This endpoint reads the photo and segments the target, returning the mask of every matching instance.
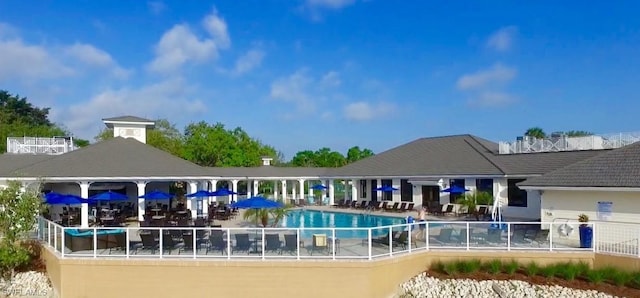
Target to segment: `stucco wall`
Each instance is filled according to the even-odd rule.
[[[542,221],[549,222],[566,219],[577,220],[579,214],[583,213],[588,215],[591,220],[597,220],[597,203],[600,201],[608,201],[613,203],[611,221],[640,223],[640,192],[606,191],[580,191],[558,190],[545,190],[542,196],[541,215]]]

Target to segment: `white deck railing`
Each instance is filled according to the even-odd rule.
[[[543,152],[573,151],[584,150],[590,150],[613,149],[618,148],[640,141],[640,131],[633,133],[621,133],[601,135],[596,135],[577,137],[571,137],[563,136],[541,139],[530,137],[524,137],[513,142],[499,142],[499,154],[506,154],[532,153]]]
[[[16,154],[43,154],[56,155],[66,153],[76,149],[72,139],[64,137],[7,137],[7,153]]]
[[[90,257],[99,258],[173,259],[177,258],[202,259],[250,259],[267,260],[290,259],[321,259],[336,260],[353,259],[368,260],[430,250],[471,251],[571,251],[582,252],[586,251],[640,257],[638,250],[640,230],[640,225],[600,222],[589,223],[593,228],[593,242],[591,247],[580,248],[578,222],[557,223],[509,222],[495,230],[491,222],[445,222],[437,221],[368,228],[225,228],[165,227],[138,227],[114,228],[94,227],[87,229],[79,229],[75,227],[65,227],[40,217],[38,225],[38,238],[64,258]],[[403,239],[403,231],[405,236],[412,235]]]

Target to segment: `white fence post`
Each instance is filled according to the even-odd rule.
[[[553,226],[553,222],[549,224],[549,251],[553,251],[553,232],[554,228]]]
[[[512,234],[511,236],[512,225],[511,223],[507,223],[507,251],[511,251],[511,242]],[[502,227],[500,226],[499,228],[501,229]],[[500,225],[503,223],[499,223]]]
[[[126,247],[125,248],[126,259],[130,258],[130,227],[127,227],[125,231],[125,238],[126,236],[125,243]]]
[[[374,228],[369,228],[368,231],[368,259],[371,260],[372,260],[372,229]]]
[[[430,249],[429,236],[429,222],[427,221],[422,222],[425,224],[425,242],[426,250],[428,250]]]
[[[61,245],[61,251],[60,249],[61,255],[61,257],[64,258],[65,254],[65,231],[63,226],[62,228]]]

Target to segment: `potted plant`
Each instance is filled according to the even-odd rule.
[[[580,222],[579,230],[580,242],[580,247],[583,248],[592,248],[593,228],[588,224],[589,220],[589,219],[588,215],[584,214],[580,214],[578,217],[578,221]]]

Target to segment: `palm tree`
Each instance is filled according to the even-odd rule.
[[[259,223],[264,227],[269,226],[270,219],[274,219],[270,227],[276,227],[280,221],[288,214],[292,206],[288,204],[281,208],[261,209],[249,209],[244,212],[243,217],[245,220],[254,222]]]
[[[461,205],[467,207],[468,212],[473,215],[478,222],[480,219],[480,215],[477,209],[478,205],[493,205],[493,196],[487,192],[473,192],[466,194],[462,197],[457,200],[456,203]]]

